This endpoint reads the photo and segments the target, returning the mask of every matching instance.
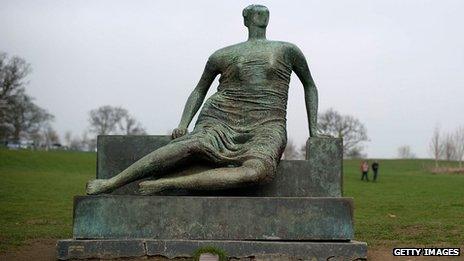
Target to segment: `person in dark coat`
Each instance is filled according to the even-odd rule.
[[[378,175],[379,163],[376,161],[375,160],[371,167],[373,171],[373,181],[375,182],[377,178]]]

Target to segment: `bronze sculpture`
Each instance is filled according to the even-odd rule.
[[[140,182],[140,193],[148,195],[172,188],[211,190],[243,186],[271,180],[274,175],[287,141],[286,134],[286,110],[289,84],[292,71],[296,73],[303,85],[304,89],[310,136],[315,138],[318,105],[317,90],[312,78],[304,55],[294,44],[284,42],[266,40],[266,29],[269,19],[269,10],[263,5],[250,5],[243,10],[244,23],[250,35],[247,41],[218,50],[210,56],[200,80],[196,87],[187,100],[179,127],[172,132],[173,139],[169,144],[150,153],[110,179],[98,179],[90,181],[87,185],[87,194],[97,194],[109,192],[130,182],[151,176],[156,177],[180,164],[188,164],[193,159],[203,160],[214,164],[216,168],[186,176],[162,178]],[[194,129],[191,133],[187,133],[187,128],[194,116],[200,108],[211,84],[220,73],[218,91],[206,101],[200,113]]]

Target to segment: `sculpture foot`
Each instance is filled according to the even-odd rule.
[[[104,179],[96,179],[88,182],[86,186],[86,193],[89,195],[94,195],[103,193],[109,191],[108,180]]]
[[[139,193],[142,195],[150,195],[158,193],[167,189],[169,188],[160,181],[162,180],[151,180],[149,181],[144,181],[140,183],[139,184]]]

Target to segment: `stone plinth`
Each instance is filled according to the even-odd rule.
[[[222,249],[231,257],[237,258],[258,257],[262,260],[282,260],[283,256],[287,260],[364,260],[367,255],[367,244],[362,242],[353,241],[345,242],[290,242],[268,241],[229,241],[207,240],[166,240],[148,239],[142,240],[138,239],[104,240],[74,240],[59,240],[57,246],[57,257],[61,260],[71,259],[100,258],[140,257],[151,256],[163,256],[168,258],[181,257],[190,257],[194,251],[200,247],[211,246]]]
[[[161,239],[222,240],[293,240],[349,240],[353,238],[353,213],[352,200],[348,198],[343,198],[253,197],[200,197],[178,196],[143,196],[109,195],[107,196],[79,196],[75,198],[73,234],[76,239],[152,238]]]
[[[164,192],[163,195],[228,196],[287,197],[340,197],[342,193],[342,144],[341,139],[329,138],[311,138],[307,144],[307,154],[308,160],[282,160],[278,167],[276,177],[271,183],[245,188],[214,191],[191,191],[179,190]],[[167,144],[170,140],[170,136],[135,136],[113,135],[103,135],[98,137],[97,168],[97,178],[110,178],[117,174],[137,160],[154,150]],[[115,194],[137,194],[139,180],[112,192]],[[193,168],[189,166],[188,170],[182,167],[168,174],[175,175],[182,171],[191,173],[204,170],[212,167],[198,165]]]

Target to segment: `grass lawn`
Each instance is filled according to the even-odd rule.
[[[0,252],[8,248],[19,245],[26,239],[45,238],[70,238],[72,230],[72,202],[74,194],[84,194],[86,181],[95,175],[96,165],[96,153],[91,153],[55,151],[51,152],[22,150],[18,151],[11,151],[0,149]]]
[[[454,174],[430,174],[426,169],[434,164],[431,160],[380,160],[379,178],[378,182],[361,182],[359,170],[360,161],[344,161],[344,195],[355,199],[355,236],[357,240],[367,241],[370,246],[401,246],[405,247],[422,245],[464,246],[464,175]],[[442,161],[441,165],[451,165],[452,163]]]
[[[433,162],[425,160],[380,160],[379,182],[360,182],[359,161],[355,160],[344,161],[344,195],[355,199],[355,212],[356,240],[369,242],[370,247],[436,245],[463,246],[464,238],[464,175],[431,174],[426,171],[426,166],[431,166]],[[96,157],[95,153],[70,152],[16,151],[0,150],[0,251],[12,248],[28,239],[43,238],[71,238],[72,208],[72,199],[74,195],[83,194],[86,181],[94,177]]]

